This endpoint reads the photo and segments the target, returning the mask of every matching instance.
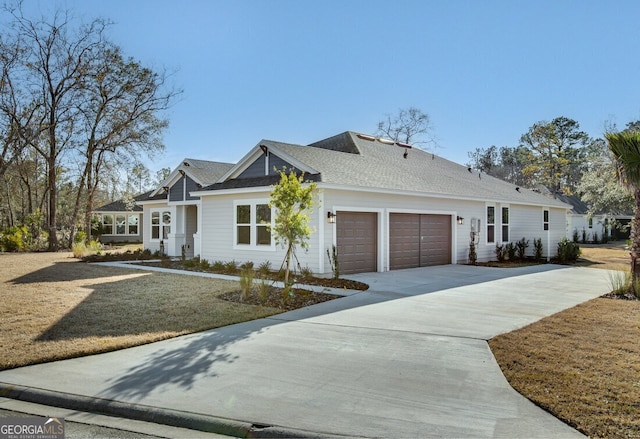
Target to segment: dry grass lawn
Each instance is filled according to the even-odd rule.
[[[598,298],[544,319],[519,330],[496,337],[490,341],[490,346],[506,377],[514,388],[529,399],[590,437],[640,438],[640,301],[632,301]],[[583,255],[579,264],[597,268],[628,269],[628,251],[619,246],[583,246]]]
[[[36,363],[114,350],[249,320],[279,313],[280,309],[235,303],[219,299],[218,296],[238,289],[238,283],[224,280],[146,272],[101,266],[79,262],[68,253],[22,253],[18,254],[0,254],[0,370]]]

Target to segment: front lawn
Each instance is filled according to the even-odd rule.
[[[179,275],[100,266],[79,262],[68,253],[0,253],[0,320],[2,327],[0,334],[0,370],[4,369],[115,350],[264,317],[284,311],[280,305],[241,303],[234,293],[239,290],[239,282],[185,275]],[[289,302],[299,307],[338,296],[316,294],[311,299],[308,293],[302,293],[299,300]]]

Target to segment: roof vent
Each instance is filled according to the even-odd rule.
[[[472,173],[473,170],[472,167],[469,167],[467,168],[469,173]]]
[[[520,192],[520,187],[516,187],[515,190],[518,192]]]
[[[401,147],[410,149],[413,147],[410,145],[405,143],[397,142],[396,141],[396,145],[400,146]]]
[[[367,135],[361,134],[357,134],[357,137],[361,139],[371,141],[375,141],[375,137]]]
[[[377,140],[382,143],[384,144],[391,145],[395,144],[395,141],[394,141],[390,139],[378,138]]]

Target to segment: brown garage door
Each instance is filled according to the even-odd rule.
[[[345,274],[377,271],[377,214],[365,212],[352,212],[338,211],[336,225],[337,233],[337,244],[339,267],[340,274]]]
[[[438,215],[416,214],[395,213],[390,215],[390,269],[398,269],[449,264],[451,263],[451,215]]]

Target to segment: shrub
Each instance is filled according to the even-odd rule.
[[[577,259],[581,253],[580,248],[578,244],[568,240],[567,238],[563,238],[558,244],[558,258],[560,262],[567,263],[567,262],[574,263]]]
[[[91,240],[89,243],[88,248],[90,251],[96,254],[100,254],[100,253],[102,250],[102,244],[97,240]]]
[[[577,229],[574,229],[573,232],[573,242],[578,243],[579,239],[579,234]]]
[[[504,262],[507,256],[507,254],[505,246],[496,243],[495,252],[498,262]]]
[[[596,231],[594,231],[593,238],[593,242],[594,244],[598,244],[600,243],[599,241],[599,237]]]
[[[623,296],[628,292],[631,286],[632,277],[630,272],[614,271],[610,271],[608,274],[610,287],[612,291],[615,295]]]
[[[301,277],[304,278],[309,278],[313,277],[313,271],[307,266],[303,268],[301,268],[300,273]]]
[[[512,243],[508,243],[505,245],[505,249],[507,253],[509,261],[510,260],[515,260],[516,256],[516,250],[517,250],[516,246]]]
[[[580,242],[584,243],[582,244],[587,243],[587,233],[585,229],[583,227],[582,232],[582,241]]]
[[[85,243],[87,240],[87,235],[85,231],[84,230],[80,230],[76,232],[74,238],[74,243],[81,243],[79,242]]]
[[[529,240],[526,240],[524,237],[516,243],[517,253],[517,255],[519,260],[524,260],[526,257],[526,250],[529,246]]]
[[[536,260],[537,261],[541,261],[543,258],[543,246],[541,237],[540,238],[534,239],[534,256]]]
[[[225,273],[230,274],[236,274],[238,271],[238,265],[237,261],[233,260],[228,262],[224,263],[224,269]]]
[[[225,270],[225,263],[221,261],[217,260],[218,261],[214,261],[211,265],[211,270],[215,272],[224,272]]]
[[[212,269],[212,266],[207,259],[201,259],[200,262],[200,268],[205,271],[208,271]]]
[[[24,236],[27,231],[27,227],[20,227],[14,226],[10,227],[3,232],[1,242],[0,240],[0,245],[3,251],[10,252],[16,252],[22,250],[24,247]]]
[[[72,252],[74,257],[77,258],[82,258],[90,254],[90,253],[84,241],[78,241],[80,242],[75,242],[72,247]]]
[[[331,267],[334,279],[339,279],[339,267],[337,247],[333,244],[331,251],[328,249],[326,250],[327,254]]]
[[[253,287],[253,281],[255,273],[252,267],[246,267],[241,271],[240,278],[240,287],[242,300],[245,301],[249,298],[251,291]]]
[[[242,270],[246,270],[248,269],[253,270],[254,264],[252,261],[247,261],[240,265],[240,269]]]
[[[259,290],[260,304],[264,306],[267,300],[268,295],[269,291],[269,284],[264,280],[266,279],[262,278],[261,279],[259,286]]]
[[[469,256],[468,254],[469,260],[469,264],[474,265],[478,264],[477,263],[477,254],[475,241],[473,239],[470,241],[469,250]]]
[[[259,265],[258,270],[263,277],[270,273],[271,269],[271,262],[267,260],[268,261],[265,261]]]

